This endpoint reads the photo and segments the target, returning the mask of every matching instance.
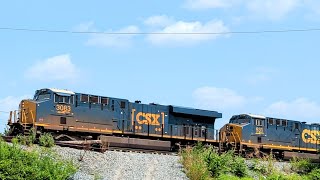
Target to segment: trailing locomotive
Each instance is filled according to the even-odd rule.
[[[227,144],[235,149],[239,150],[242,153],[246,153],[255,148],[261,151],[268,151],[273,150],[274,153],[281,158],[288,156],[297,156],[296,152],[312,153],[315,154],[320,150],[320,123],[307,124],[303,122],[291,120],[248,114],[233,115],[228,123],[221,128],[221,142]]]
[[[218,130],[214,129],[215,120],[222,117],[222,114],[215,111],[211,111],[180,107],[155,104],[143,104],[139,101],[131,102],[125,99],[79,93],[65,90],[45,88],[45,89],[36,90],[33,100],[22,100],[18,111],[12,114],[8,123],[13,134],[28,134],[31,128],[35,128],[39,132],[50,131],[58,135],[65,134],[69,137],[92,136],[95,140],[101,135],[117,136],[136,137],[148,139],[166,140],[171,142],[171,145],[178,143],[186,143],[194,141],[198,141],[217,142],[218,136]]]

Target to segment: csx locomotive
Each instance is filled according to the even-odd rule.
[[[168,141],[172,144],[179,143],[186,143],[192,141],[200,141],[217,142],[218,136],[218,130],[214,129],[215,120],[222,117],[222,114],[215,111],[211,111],[180,107],[170,105],[166,106],[153,103],[149,104],[143,104],[139,101],[131,102],[125,99],[79,93],[66,90],[45,88],[36,91],[33,100],[22,100],[18,111],[12,113],[9,123],[10,128],[13,134],[28,134],[31,128],[35,128],[39,132],[50,131],[57,135],[65,134],[72,138],[89,135],[96,139],[101,135],[135,137]]]
[[[39,132],[50,131],[57,136],[66,135],[69,137],[78,137],[90,135],[96,140],[101,134],[110,137],[119,137],[138,138],[148,142],[148,139],[170,142],[167,146],[172,146],[177,143],[182,144],[192,143],[200,141],[215,145],[222,150],[232,148],[242,153],[245,153],[255,148],[262,150],[273,150],[282,155],[285,152],[294,151],[301,152],[316,153],[320,148],[320,124],[307,124],[303,122],[262,116],[258,115],[246,114],[235,115],[230,119],[229,123],[223,126],[220,130],[216,130],[214,126],[215,120],[223,117],[220,112],[151,103],[149,104],[143,104],[139,101],[131,102],[125,99],[94,95],[83,93],[77,93],[66,90],[45,88],[36,91],[33,99],[21,101],[18,111],[12,112],[9,119],[8,124],[13,135],[18,134],[28,134],[31,128],[35,128]],[[120,139],[113,139],[114,142]],[[146,144],[153,144],[151,141]]]

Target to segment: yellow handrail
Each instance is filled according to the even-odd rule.
[[[33,127],[35,126],[35,119],[33,115],[33,113],[30,109],[31,117],[32,117]]]

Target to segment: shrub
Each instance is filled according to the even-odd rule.
[[[266,174],[267,172],[267,168],[264,164],[260,163],[259,159],[253,159],[252,163],[252,167],[251,165],[250,170],[251,170],[260,174]]]
[[[192,180],[204,180],[209,178],[210,176],[210,174],[208,170],[205,162],[203,156],[202,158],[203,149],[193,149],[190,147],[185,148],[187,149],[182,150],[181,154],[182,158],[182,163],[184,166],[186,170],[186,175]]]
[[[28,138],[28,142],[31,144],[33,144],[36,140],[36,130],[33,128],[31,128],[29,132]]]
[[[4,130],[4,134],[5,136],[9,136],[11,133],[11,132],[8,126],[6,126]]]
[[[292,170],[300,174],[306,174],[310,172],[317,167],[315,165],[314,163],[313,165],[309,159],[297,158],[293,158],[291,161],[291,166]]]
[[[77,169],[71,161],[65,161],[58,158],[55,154],[47,152],[26,151],[22,150],[15,142],[12,146],[4,142],[0,142],[0,179],[15,180],[30,179],[34,180],[51,179],[55,179],[60,180],[68,178],[75,173]]]
[[[314,180],[319,180],[320,178],[320,168],[315,168],[317,169],[313,169],[307,176],[309,179]]]
[[[247,176],[248,172],[248,168],[246,164],[245,165],[245,160],[242,158],[237,156],[235,157],[234,157],[232,162],[231,165],[231,172],[238,177],[243,177]]]
[[[39,139],[39,143],[41,146],[48,147],[53,147],[54,145],[54,141],[53,136],[49,133],[45,133],[41,135]]]

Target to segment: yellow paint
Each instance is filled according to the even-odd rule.
[[[71,106],[67,105],[63,105],[57,104],[56,106],[56,110],[58,114],[70,114],[71,112]]]
[[[320,131],[316,130],[304,129],[302,132],[302,138],[303,142],[307,143],[316,144],[320,144]]]
[[[45,126],[43,127],[47,126],[51,126],[48,124],[36,123],[34,124],[37,126]]]
[[[309,151],[316,152],[317,150],[318,149],[309,148],[297,147],[289,146],[273,145],[274,144],[270,145],[266,144],[264,145],[252,143],[242,143],[243,145],[247,145],[249,147],[262,147],[266,149],[272,149],[287,150],[291,151],[292,150],[298,150]]]
[[[132,127],[134,124],[134,115],[136,110],[134,109],[132,109],[131,116]]]
[[[131,117],[132,125],[134,124],[134,120],[136,120],[138,124],[143,124],[156,125],[160,125],[160,117],[162,117],[161,120],[162,120],[162,124],[164,124],[164,119],[165,115],[164,112],[162,112],[159,114],[150,113],[138,112],[137,113],[135,109],[132,109],[132,113]]]
[[[156,125],[160,125],[159,120],[157,120],[161,117],[160,116],[159,114],[155,114],[149,113],[140,112],[138,113],[137,113],[136,117],[136,121],[140,124],[145,124]]]
[[[26,100],[23,100],[21,103],[22,105],[20,119],[21,117],[21,123],[28,124],[33,124],[36,118],[36,112],[35,114],[36,110],[36,103]]]
[[[263,127],[256,127],[256,134],[264,134],[264,132]]]

